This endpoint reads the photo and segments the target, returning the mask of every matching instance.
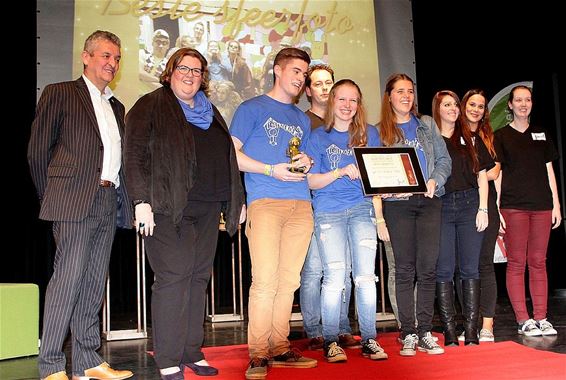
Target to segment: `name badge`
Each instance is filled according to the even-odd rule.
[[[546,137],[544,132],[539,132],[541,133],[531,133],[532,139],[535,141],[546,141]]]

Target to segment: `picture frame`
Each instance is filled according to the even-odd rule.
[[[426,193],[427,189],[426,184],[416,151],[414,147],[354,147],[353,150],[360,174],[364,195],[395,194],[407,193],[418,194]]]

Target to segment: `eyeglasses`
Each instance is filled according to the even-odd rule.
[[[187,66],[181,65],[179,66],[176,67],[176,68],[182,75],[186,75],[190,72],[192,72],[192,75],[195,77],[200,77],[202,74],[203,70],[199,68],[191,68]]]

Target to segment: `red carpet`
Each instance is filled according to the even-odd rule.
[[[384,361],[372,361],[362,357],[358,349],[346,350],[349,362],[332,364],[325,362],[321,351],[303,351],[305,355],[319,360],[318,368],[306,369],[269,368],[267,380],[356,379],[414,379],[418,380],[505,379],[539,379],[543,380],[566,379],[566,355],[537,350],[513,342],[485,343],[472,347],[448,347],[444,355],[430,355],[420,352],[414,357],[401,357],[399,353],[400,345],[396,342],[398,333],[387,333],[379,335],[378,340],[390,357]],[[203,349],[208,362],[219,369],[219,375],[210,379],[244,379],[244,374],[248,361],[247,345],[211,347]],[[190,370],[186,370],[184,379],[194,379],[198,378]],[[299,348],[303,349],[306,344],[306,340],[292,342]]]

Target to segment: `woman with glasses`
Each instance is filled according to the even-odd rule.
[[[227,232],[233,235],[244,214],[243,206],[244,195],[233,145],[224,119],[207,98],[208,80],[207,61],[198,51],[190,48],[181,48],[171,56],[160,78],[162,87],[140,98],[126,116],[125,164],[127,176],[126,184],[134,199],[136,228],[143,237],[150,264],[155,274],[155,281],[152,287],[152,319],[155,359],[163,380],[182,380],[184,368],[188,367],[197,375],[209,376],[218,374],[218,370],[207,363],[201,350],[204,338],[203,323],[205,311],[206,290],[212,268],[217,242],[220,213],[225,215]]]

